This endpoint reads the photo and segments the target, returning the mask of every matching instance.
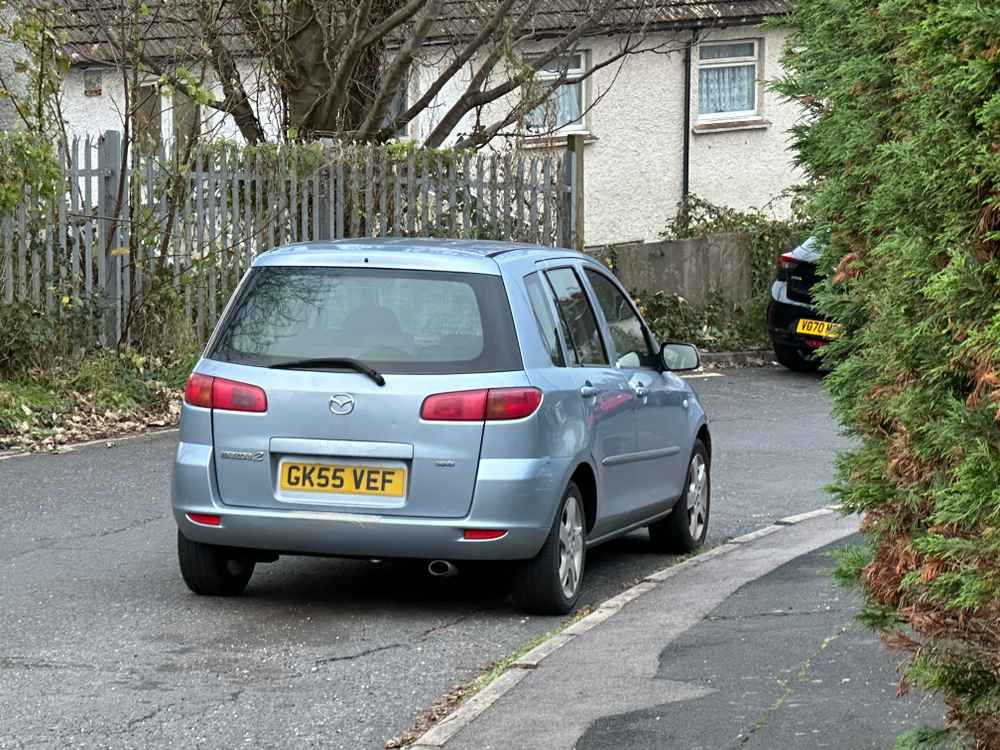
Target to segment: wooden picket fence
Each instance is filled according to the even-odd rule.
[[[193,150],[179,169],[173,147],[162,147],[155,155],[131,154],[123,160],[121,133],[110,131],[97,138],[77,138],[63,155],[65,190],[57,201],[43,201],[26,194],[14,212],[0,218],[0,304],[29,304],[38,314],[59,315],[68,299],[97,299],[105,312],[101,336],[105,344],[128,339],[130,314],[156,284],[170,283],[183,296],[185,313],[204,341],[235,286],[257,254],[282,244],[354,237],[396,237],[419,236],[506,240],[545,245],[573,246],[574,230],[571,158],[560,153],[500,154],[429,152],[335,143],[249,149],[229,144],[205,144]]]

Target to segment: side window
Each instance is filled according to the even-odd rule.
[[[556,298],[558,310],[568,337],[574,365],[607,365],[608,361],[595,316],[585,293],[575,272],[568,268],[549,270],[546,275],[552,285]]]
[[[561,350],[557,328],[557,323],[553,316],[548,301],[549,294],[536,272],[524,277],[524,281],[534,315],[539,327],[541,335],[553,364],[562,367],[566,365]]]
[[[618,360],[617,366],[633,368],[637,367],[654,368],[656,359],[641,321],[628,300],[613,282],[601,273],[587,269],[586,272],[607,322]]]

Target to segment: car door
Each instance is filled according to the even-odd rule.
[[[622,371],[636,398],[636,451],[631,457],[629,465],[637,502],[631,513],[632,521],[649,515],[680,495],[687,466],[685,448],[689,440],[687,390],[682,380],[672,373],[663,371],[655,341],[631,301],[612,276],[595,267],[587,266],[585,275],[607,334],[615,367]]]
[[[590,534],[594,538],[620,527],[622,515],[638,501],[627,458],[636,451],[635,396],[624,371],[611,365],[604,337],[599,328],[598,320],[578,270],[568,266],[544,269],[544,275],[551,289],[561,330],[566,343],[566,372],[573,380],[582,400],[586,422],[591,433],[592,456],[596,470],[600,496],[596,523]]]

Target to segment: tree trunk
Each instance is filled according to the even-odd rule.
[[[360,46],[353,74],[349,76],[346,91],[333,91],[336,72],[347,62],[345,58],[355,34],[344,26],[353,22],[353,16],[339,14],[334,10],[339,4],[314,3],[310,0],[297,0],[289,5],[289,28],[296,55],[290,56],[295,70],[290,71],[287,98],[290,124],[305,138],[337,132],[353,132],[360,126],[373,103],[387,54],[382,43]],[[403,7],[406,0],[372,0],[369,17],[359,32],[363,34]]]

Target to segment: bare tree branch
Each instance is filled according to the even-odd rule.
[[[357,137],[362,140],[366,139],[371,131],[380,124],[385,117],[388,106],[395,95],[401,82],[412,64],[415,52],[423,42],[435,19],[441,0],[428,0],[412,33],[406,44],[400,48],[385,73],[381,84],[369,108],[367,116],[360,126]]]
[[[219,35],[217,26],[218,12],[213,13],[207,2],[199,2],[198,11],[202,26],[204,41],[210,52],[212,62],[217,72],[223,91],[226,110],[232,115],[241,133],[248,143],[254,144],[267,140],[256,113],[250,105],[241,77],[232,54],[226,47]]]

